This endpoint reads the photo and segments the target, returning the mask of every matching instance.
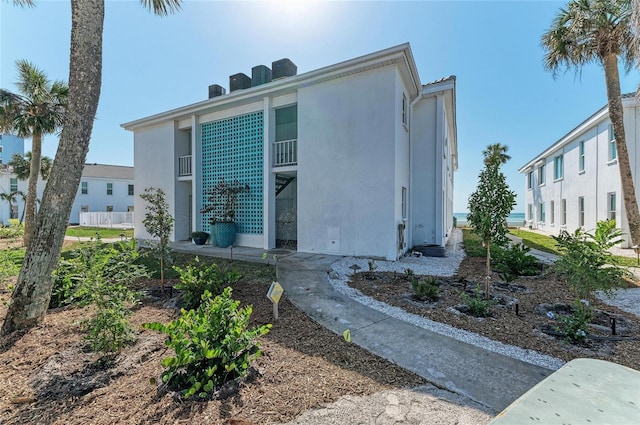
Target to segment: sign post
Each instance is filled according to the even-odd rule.
[[[271,285],[268,291],[267,296],[273,303],[273,308],[274,320],[278,320],[278,304],[281,296],[283,292],[283,288],[279,283],[274,281]]]

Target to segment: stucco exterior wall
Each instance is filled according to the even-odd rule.
[[[79,214],[83,206],[87,206],[89,212],[102,212],[107,211],[107,206],[112,206],[114,212],[127,212],[129,208],[134,206],[135,195],[129,195],[128,188],[129,184],[134,184],[134,180],[129,180],[109,178],[82,177],[81,182],[87,182],[88,186],[88,194],[81,194],[82,183],[78,188],[69,219],[70,224],[79,224]],[[107,183],[112,183],[112,195],[107,195]],[[39,186],[41,194],[44,189],[44,182]]]

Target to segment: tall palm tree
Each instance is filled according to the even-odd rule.
[[[28,180],[27,199],[25,207],[26,213],[24,244],[28,247],[33,229],[36,213],[37,185],[41,162],[42,139],[44,135],[54,133],[60,129],[64,119],[68,93],[68,87],[63,81],[57,81],[51,82],[44,72],[31,63],[25,60],[20,60],[16,62],[19,78],[16,84],[21,94],[13,93],[4,89],[0,89],[0,130],[14,132],[21,137],[32,137],[32,144],[30,169],[30,175]]]
[[[508,155],[506,153],[508,149],[508,146],[497,143],[494,144],[488,145],[486,149],[482,151],[484,158],[484,162],[487,166],[492,164],[497,165],[503,165],[512,158]]]
[[[32,239],[27,251],[8,309],[2,329],[3,334],[32,327],[44,318],[51,296],[53,284],[51,273],[57,264],[73,202],[81,177],[89,147],[89,143],[100,94],[102,71],[102,42],[104,11],[104,0],[71,0],[72,19],[68,101],[65,119],[57,152],[43,196]],[[140,0],[144,6],[160,16],[180,9],[181,0]],[[13,0],[18,5],[32,5],[32,0]]]
[[[13,171],[19,180],[25,180],[29,179],[31,170],[32,154],[31,152],[27,152],[24,157],[17,153],[13,154],[11,161],[6,164],[13,167]],[[52,165],[52,160],[47,156],[42,156],[40,163],[40,176],[43,180],[47,181]]]
[[[595,62],[603,65],[607,92],[609,114],[613,127],[624,203],[631,239],[633,245],[640,243],[640,213],[630,166],[628,150],[624,128],[618,61],[622,59],[627,71],[632,67],[636,55],[631,20],[631,0],[573,0],[560,10],[547,32],[543,34],[541,43],[546,52],[543,65],[556,76],[561,69],[574,69],[578,71],[586,64]]]

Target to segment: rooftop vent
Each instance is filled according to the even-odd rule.
[[[226,89],[221,86],[217,84],[214,84],[209,86],[208,91],[209,89],[209,99],[220,96],[226,94]]]
[[[271,69],[264,65],[259,65],[252,68],[252,73],[251,86],[253,87],[268,83],[272,81],[272,73]]]
[[[272,62],[272,76],[273,80],[280,78],[294,76],[297,74],[297,67],[292,61],[287,58],[285,58]]]
[[[251,87],[251,78],[246,75],[247,74],[241,73],[230,75],[229,80],[230,84],[230,92],[241,89],[246,89]]]

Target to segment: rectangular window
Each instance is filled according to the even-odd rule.
[[[81,194],[85,195],[88,194],[88,182],[84,181],[82,182],[81,183]]]
[[[113,195],[113,183],[107,183],[107,190],[106,194],[109,195]]]
[[[533,220],[533,206],[532,204],[528,204],[528,220]]]
[[[106,208],[106,212],[113,212],[113,206],[109,205],[107,205]]]
[[[560,155],[554,158],[554,180],[562,179],[564,174],[563,159],[563,155]]]
[[[532,172],[528,172],[527,175],[527,189],[532,189],[533,185],[533,174]]]
[[[555,221],[555,203],[554,201],[550,201],[550,224],[553,225]]]
[[[567,211],[566,205],[567,207],[566,199],[562,199],[561,202],[561,225],[566,225],[567,221],[566,216],[567,218],[566,209]]]
[[[3,153],[3,147],[4,146],[0,145],[0,153]]]
[[[585,141],[580,141],[579,144],[579,172],[583,172],[585,168]]]
[[[406,127],[407,123],[407,99],[405,94],[403,92],[402,103],[402,122]]]
[[[127,208],[127,212],[134,212],[134,206],[128,206]]]
[[[541,165],[538,169],[538,184],[540,185],[544,185],[545,183],[545,177],[546,169],[546,165]]]
[[[541,202],[539,205],[538,210],[539,208],[539,222],[545,223],[545,203]]]
[[[134,194],[134,186],[133,184],[129,184],[128,187],[128,194],[129,196],[133,196]]]
[[[610,193],[606,196],[608,196],[608,219],[611,220],[616,220],[616,193],[614,192],[615,193]]]
[[[275,142],[292,140],[297,139],[297,105],[282,108],[275,110],[276,114]]]
[[[11,204],[10,209],[10,219],[18,219],[18,205]]]
[[[615,137],[612,124],[609,125],[609,130],[608,157],[609,161],[614,161],[617,157],[617,150]]]
[[[89,212],[89,208],[88,205],[82,205],[81,208],[81,212],[85,213],[88,212]]]
[[[404,187],[402,187],[402,217],[403,219],[407,219],[407,189]]]
[[[584,197],[579,197],[578,200],[578,223],[580,227],[583,227],[585,223],[584,206]]]
[[[14,192],[18,191],[18,179],[16,178],[10,178],[10,192]]]

